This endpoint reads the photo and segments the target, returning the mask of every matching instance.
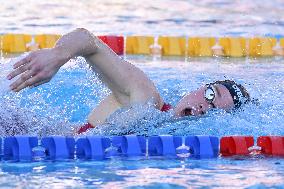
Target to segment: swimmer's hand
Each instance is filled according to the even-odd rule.
[[[44,49],[32,52],[28,56],[17,62],[13,65],[14,70],[6,78],[10,80],[19,75],[19,78],[10,85],[10,89],[17,92],[27,87],[32,87],[40,85],[49,82],[51,79],[57,72],[62,65],[68,61],[63,55],[60,48],[53,48],[49,49]]]

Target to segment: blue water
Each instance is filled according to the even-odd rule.
[[[170,0],[160,1],[141,1],[133,2],[128,0],[116,1],[109,0],[103,1],[38,1],[34,0],[24,1],[1,1],[0,12],[0,33],[64,33],[76,27],[85,27],[97,34],[135,34],[195,36],[283,36],[284,6],[283,1],[199,1],[174,1]],[[254,59],[250,58],[164,58],[155,61],[150,57],[124,57],[143,70],[154,82],[165,101],[174,105],[186,93],[212,81],[223,79],[233,79],[245,86],[253,97],[258,99],[259,105],[250,104],[244,107],[242,111],[231,114],[220,110],[214,111],[200,118],[190,118],[178,120],[173,120],[170,113],[163,113],[140,103],[135,106],[137,113],[129,116],[126,109],[122,109],[111,116],[105,125],[88,133],[90,134],[120,135],[134,130],[137,134],[153,135],[158,134],[189,135],[206,134],[217,136],[232,135],[251,135],[255,137],[262,135],[284,135],[284,99],[284,59],[279,57]],[[155,188],[284,188],[284,160],[277,158],[249,157],[220,158],[196,160],[198,159],[128,158],[117,158],[101,161],[40,162],[26,163],[16,163],[0,162],[0,186],[6,188]],[[73,60],[64,66],[50,83],[18,93],[7,92],[8,83],[4,78],[15,59],[7,58],[15,55],[7,55],[3,53],[0,66],[0,136],[16,134],[29,134],[43,136],[54,134],[69,135],[73,128],[85,123],[89,111],[110,92],[87,66],[82,59]]]
[[[189,159],[185,160],[167,159],[147,159],[129,158],[127,159],[112,159],[103,161],[81,162],[76,161],[68,162],[53,162],[21,163],[3,163],[0,165],[1,171],[0,183],[2,188],[99,188],[191,188],[283,188],[284,181],[283,176],[284,167],[282,160],[276,159],[246,159],[238,158],[234,159],[194,160]]]
[[[154,81],[165,100],[174,105],[183,94],[213,80],[227,78],[234,79],[246,86],[254,98],[258,98],[260,105],[247,105],[242,111],[232,114],[221,111],[211,112],[206,116],[196,119],[175,120],[170,118],[170,113],[163,113],[143,105],[143,109],[138,105],[135,119],[131,118],[122,110],[112,115],[108,122],[97,130],[95,129],[87,134],[99,134],[112,135],[123,134],[135,130],[137,134],[144,134],[148,135],[161,134],[187,135],[208,134],[216,136],[233,135],[237,134],[258,136],[263,135],[284,135],[283,114],[284,116],[283,89],[284,67],[282,60],[270,59],[190,59],[186,61],[167,59],[159,61],[152,61],[150,57],[132,57],[131,61],[140,68]],[[3,186],[12,188],[19,186],[26,188],[43,188],[53,186],[65,188],[87,187],[104,188],[199,188],[208,187],[237,188],[241,187],[262,188],[270,187],[277,188],[282,188],[284,184],[283,166],[284,162],[283,158],[244,157],[228,158],[218,158],[197,160],[192,158],[184,159],[142,158],[138,160],[134,158],[117,158],[101,161],[41,162],[35,163],[1,163],[0,167],[1,173],[0,182]],[[85,122],[88,112],[109,92],[86,66],[84,60],[81,59],[68,63],[51,82],[40,87],[26,90],[18,94],[2,92],[1,106],[1,112],[5,119],[1,120],[2,133],[8,122],[15,132],[34,134],[41,136],[56,134],[68,135],[71,128]],[[9,178],[13,178],[16,182],[11,182]],[[18,118],[16,123],[14,117]]]
[[[161,112],[144,104],[138,104],[131,108],[137,108],[136,114],[129,117],[128,108],[122,109],[116,112],[108,119],[106,124],[92,130],[89,134],[121,135],[133,131],[137,134],[149,135],[162,134],[185,135],[212,135],[220,137],[226,135],[252,135],[256,137],[263,135],[284,135],[284,128],[283,119],[284,115],[283,90],[284,66],[281,59],[276,58],[266,59],[227,59],[219,58],[203,59],[173,60],[168,58],[158,61],[154,61],[146,57],[133,58],[129,60],[143,70],[154,82],[165,101],[173,105],[185,94],[215,80],[233,79],[242,84],[247,88],[253,98],[258,99],[259,105],[249,104],[240,111],[231,114],[221,110],[213,111],[204,116],[197,118],[174,119],[170,113]],[[8,117],[17,116],[22,123],[20,127],[12,127],[21,129],[18,134],[35,134],[39,135],[62,134],[67,135],[71,132],[71,128],[76,127],[86,122],[87,115],[110,91],[100,82],[96,76],[87,66],[85,61],[81,58],[65,65],[52,81],[40,87],[26,90],[20,93],[3,93],[2,104],[2,114],[7,113],[7,108],[11,112],[3,116],[2,124],[8,123],[13,126],[13,119],[9,120]],[[12,111],[16,107],[21,107],[16,111]],[[25,110],[25,117],[21,116]],[[13,60],[3,67],[10,64]]]
[[[222,0],[213,1],[209,0],[196,1],[192,0],[148,0],[140,1],[122,0],[118,1],[112,0],[84,0],[80,1],[72,0],[56,0],[48,1],[26,0],[27,1],[18,0],[10,1],[6,0],[2,0],[0,8],[0,33],[29,33],[33,34],[38,33],[64,33],[77,27],[85,27],[97,34],[116,34],[131,35],[129,34],[156,35],[203,36],[254,36],[273,35],[284,36],[283,27],[284,20],[283,15],[284,6],[282,0],[274,0],[268,1],[264,0],[252,1],[240,0],[236,1]]]

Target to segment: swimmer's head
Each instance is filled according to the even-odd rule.
[[[217,81],[213,83],[210,83],[184,96],[178,103],[174,111],[176,116],[179,117],[191,115],[202,115],[206,113],[210,109],[214,108],[223,109],[227,111],[236,110],[240,108],[244,104],[250,101],[250,96],[246,89],[241,85],[231,80],[226,80],[222,81]]]

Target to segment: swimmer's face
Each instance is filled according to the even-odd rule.
[[[192,115],[196,116],[205,114],[208,110],[212,108],[216,108],[223,109],[227,111],[231,110],[234,106],[233,98],[232,97],[228,89],[224,86],[220,84],[214,84],[216,85],[211,85],[212,90],[213,89],[215,96],[211,101],[205,98],[205,92],[207,92],[208,88],[207,86],[204,86],[184,96],[178,103],[175,109],[174,110],[175,116],[180,117]],[[210,92],[214,93],[211,91],[209,91],[209,95],[210,94]]]

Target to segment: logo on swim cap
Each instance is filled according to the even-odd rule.
[[[235,100],[240,101],[237,103],[244,103],[246,100],[244,96],[239,87],[235,84],[233,85],[232,86],[232,87],[235,91],[235,93],[233,97]]]
[[[230,93],[233,99],[234,104],[234,108],[238,108],[242,105],[241,104],[248,102],[246,101],[249,101],[249,97],[247,98],[242,91],[242,90],[238,85],[238,84],[231,80],[226,80],[222,81],[217,81],[212,84],[220,84],[226,87]]]

